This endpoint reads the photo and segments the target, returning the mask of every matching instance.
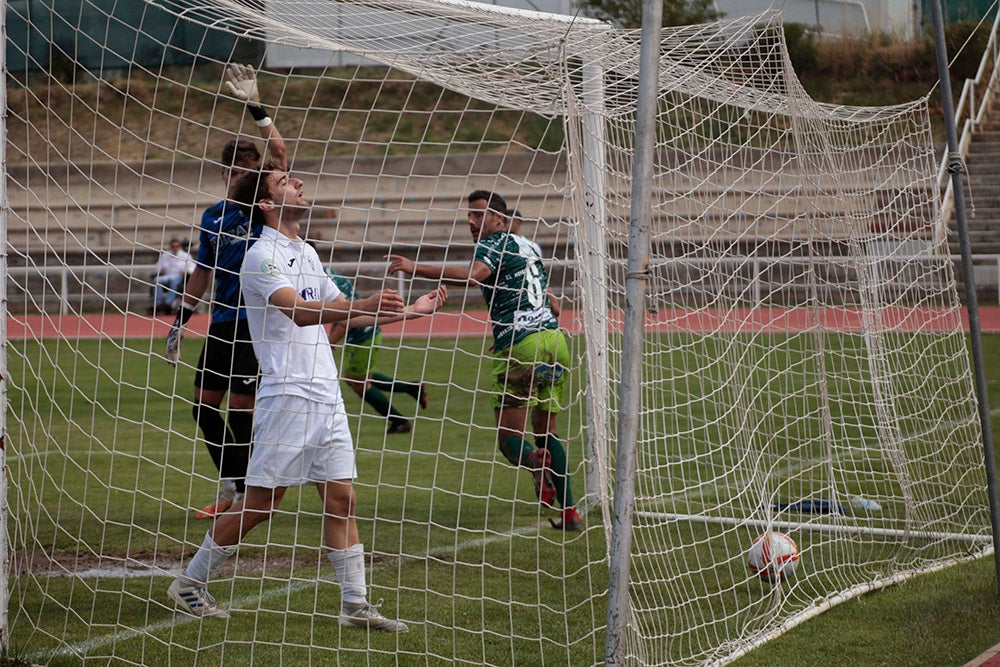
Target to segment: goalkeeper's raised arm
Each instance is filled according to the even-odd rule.
[[[274,163],[281,169],[287,169],[286,145],[283,139],[269,115],[262,105],[255,72],[252,66],[232,63],[227,67],[225,85],[229,93],[238,100],[246,104],[247,111],[253,119],[262,138],[267,142],[263,159]]]
[[[284,140],[275,124],[262,105],[255,71],[252,66],[232,63],[225,68],[224,88],[237,101],[243,103],[257,126],[260,135],[266,142],[264,155],[281,169],[287,169],[287,152]],[[211,283],[216,267],[214,261],[204,262],[201,256],[205,253],[199,252],[199,260],[196,268],[188,281],[177,317],[168,335],[166,350],[166,360],[175,365],[179,359],[180,348],[184,327],[194,312]],[[246,171],[259,169],[263,159],[261,153],[252,143],[243,141],[231,141],[224,148],[221,157],[221,178],[226,187],[227,197],[237,177]],[[205,211],[201,227],[202,233],[200,249],[205,247],[205,216],[216,209],[217,205]],[[213,230],[209,245],[214,249],[218,243],[218,230]],[[241,252],[238,263],[233,262],[237,278],[242,259]],[[235,295],[238,300],[239,288],[237,279]]]

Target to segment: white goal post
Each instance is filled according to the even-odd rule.
[[[4,431],[5,647],[33,662],[281,664],[600,664],[604,655],[637,88],[640,34],[591,20],[453,0],[121,0],[112,4],[84,0],[73,17],[39,3],[6,6],[4,277]],[[778,14],[662,30],[640,406],[628,622],[622,655],[629,664],[726,664],[794,625],[852,596],[991,552],[990,521],[975,399],[955,278],[945,242],[927,98],[883,109],[820,104],[806,95],[789,62]],[[219,479],[192,415],[195,374],[212,304],[211,290],[190,323],[177,366],[166,364],[163,345],[173,317],[156,313],[153,263],[174,238],[199,251],[201,213],[224,197],[222,147],[233,138],[261,142],[258,126],[223,85],[223,69],[232,61],[256,67],[262,104],[285,139],[290,168],[314,206],[303,231],[326,265],[348,275],[361,293],[397,287],[408,301],[437,283],[387,273],[390,252],[432,263],[467,265],[474,258],[465,197],[475,189],[496,191],[525,219],[520,233],[539,245],[572,355],[567,406],[557,424],[583,525],[577,533],[552,529],[557,512],[539,505],[530,473],[513,467],[498,450],[491,396],[493,344],[479,288],[453,289],[447,309],[428,318],[384,327],[372,371],[428,389],[426,409],[398,384],[385,393],[411,430],[387,434],[388,420],[343,386],[357,457],[357,521],[365,548],[369,599],[411,627],[406,635],[387,635],[339,626],[340,590],[323,546],[322,506],[312,491],[289,491],[272,521],[254,531],[208,586],[231,619],[201,619],[179,613],[165,589],[202,542],[209,523],[194,516],[219,491]],[[753,540],[774,530],[790,535],[799,549],[794,577],[771,584],[747,568]],[[268,67],[274,49],[331,56],[322,67]],[[342,371],[350,361],[339,344],[334,352]]]

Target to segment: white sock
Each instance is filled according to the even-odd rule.
[[[236,487],[235,482],[231,479],[222,479],[222,490],[227,493],[236,493]]]
[[[359,543],[342,550],[332,550],[327,556],[335,568],[338,581],[342,588],[342,603],[358,604],[366,602],[366,577],[363,545]]]
[[[220,546],[211,538],[210,533],[206,533],[203,543],[183,572],[184,577],[196,583],[205,584],[217,571],[236,551],[238,545],[226,546]]]

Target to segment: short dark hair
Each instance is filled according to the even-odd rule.
[[[487,202],[487,208],[505,216],[509,215],[507,204],[504,198],[498,194],[487,190],[477,190],[468,195],[467,200],[470,205],[473,201],[484,200]]]
[[[280,171],[277,164],[269,161],[258,170],[247,171],[237,178],[232,189],[231,199],[249,219],[252,225],[264,224],[264,216],[259,207],[260,200],[267,199],[271,196],[266,178],[269,173]]]
[[[249,140],[244,139],[238,140],[231,140],[224,146],[221,157],[221,163],[224,168],[229,168],[235,165],[240,165],[251,164],[255,167],[259,165],[262,157],[255,143]]]

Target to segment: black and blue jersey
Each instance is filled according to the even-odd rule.
[[[252,229],[249,220],[235,205],[221,201],[204,211],[201,222],[200,241],[197,259],[198,265],[214,272],[215,288],[211,311],[212,323],[226,322],[247,318],[241,301],[240,272],[246,251],[259,236],[260,227]]]

